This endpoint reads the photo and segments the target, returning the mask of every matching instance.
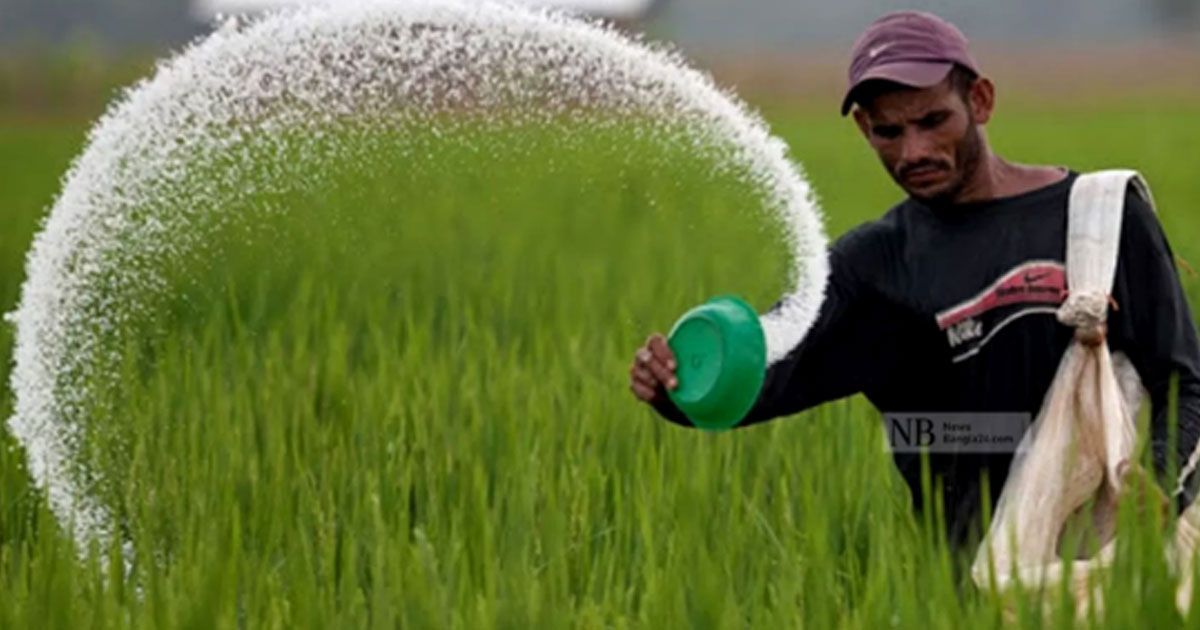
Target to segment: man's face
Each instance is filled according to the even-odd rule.
[[[984,144],[978,125],[977,108],[972,106],[946,81],[933,87],[922,89],[903,88],[883,92],[855,112],[856,122],[896,183],[914,198],[929,202],[943,203],[954,202],[981,162]]]

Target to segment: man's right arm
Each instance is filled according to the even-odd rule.
[[[737,426],[742,427],[795,413],[862,391],[869,381],[872,367],[877,364],[873,357],[881,346],[878,312],[861,279],[854,274],[845,255],[836,244],[829,255],[831,269],[825,297],[813,326],[803,340],[785,357],[769,367],[756,404]],[[671,401],[665,392],[674,376],[673,370],[664,370],[666,362],[674,359],[661,336],[655,335],[640,349],[631,372],[635,393],[665,419],[683,426],[694,426]],[[654,377],[639,384],[638,374]],[[653,392],[649,399],[643,395],[652,384]],[[647,367],[639,367],[639,359],[648,359]]]

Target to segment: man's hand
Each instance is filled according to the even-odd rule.
[[[637,350],[630,371],[630,387],[636,397],[644,402],[652,404],[660,402],[666,390],[674,390],[679,384],[675,373],[677,362],[663,335],[656,333],[648,338],[644,345]]]

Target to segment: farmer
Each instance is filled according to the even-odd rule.
[[[886,213],[838,238],[828,252],[831,270],[824,303],[808,336],[784,359],[771,366],[757,402],[739,428],[803,410],[861,392],[885,415],[919,412],[973,415],[1008,411],[1018,421],[1017,438],[1037,414],[1074,331],[1056,320],[1055,311],[1065,296],[1065,233],[1069,192],[1078,173],[1062,167],[1017,164],[994,154],[985,132],[996,103],[994,84],[981,74],[959,29],[929,13],[903,12],[886,15],[869,26],[854,45],[842,114],[851,112],[860,131],[907,198]],[[1169,245],[1151,207],[1131,190],[1126,195],[1118,266],[1107,329],[1109,348],[1127,354],[1150,396],[1152,453],[1159,482],[1169,494],[1183,484],[1172,505],[1178,511],[1190,504],[1195,493],[1187,463],[1200,438],[1200,347]],[[988,476],[992,506],[997,502],[1013,456],[1012,449],[989,453],[965,444],[953,452],[930,452],[931,473],[942,480],[949,539],[957,546],[980,537],[981,475]],[[676,386],[675,359],[663,336],[655,333],[637,351],[630,371],[632,392],[670,422],[691,426],[665,393]],[[898,449],[893,442],[893,460],[912,491],[914,508],[922,509],[919,449]],[[1173,376],[1178,376],[1177,479],[1168,479],[1169,393]]]

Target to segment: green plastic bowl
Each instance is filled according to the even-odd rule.
[[[731,429],[743,419],[756,402],[763,384],[766,368],[766,342],[758,315],[750,305],[735,296],[719,296],[685,313],[671,330],[667,343],[676,356],[678,387],[668,392],[670,398],[695,426],[710,430]]]

